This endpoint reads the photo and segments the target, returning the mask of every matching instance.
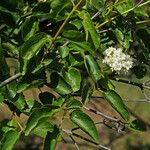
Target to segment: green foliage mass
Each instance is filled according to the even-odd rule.
[[[150,64],[150,42],[149,10],[150,2],[149,0],[139,3],[133,0],[118,0],[114,1],[98,0],[37,0],[33,1],[29,0],[1,0],[0,3],[0,91],[0,103],[8,106],[15,116],[19,116],[22,114],[28,116],[26,124],[22,126],[16,119],[5,120],[1,120],[0,125],[0,149],[5,150],[11,150],[22,135],[28,136],[34,134],[44,139],[44,150],[54,150],[58,141],[61,141],[64,137],[64,133],[70,134],[71,138],[78,135],[73,130],[68,132],[62,128],[62,123],[66,121],[63,119],[67,116],[70,122],[89,136],[98,145],[100,135],[96,127],[95,121],[84,112],[85,106],[90,101],[92,101],[91,97],[94,91],[98,91],[107,100],[114,110],[120,114],[122,118],[118,119],[109,117],[99,113],[103,118],[115,121],[119,124],[119,121],[127,123],[127,128],[145,132],[146,126],[144,122],[137,120],[131,121],[129,111],[119,94],[115,90],[112,80],[117,77],[122,78],[101,62],[104,57],[103,53],[108,47],[122,48],[124,53],[129,54],[133,57],[136,62],[130,71],[136,78],[141,79],[147,75],[147,68]],[[38,95],[40,101],[27,99],[24,92],[33,88],[37,88],[42,92]],[[16,61],[17,65],[15,69],[11,68],[7,61],[8,58]],[[55,116],[63,114],[63,118],[59,123],[55,123]],[[43,92],[39,89],[46,86],[53,92]],[[139,83],[135,84],[141,88],[143,86]],[[80,101],[75,97],[80,95]],[[91,111],[98,114],[95,110]],[[6,81],[9,79],[8,84]],[[12,76],[15,78],[10,78]]]

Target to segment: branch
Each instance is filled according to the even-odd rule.
[[[77,150],[81,150],[80,149],[78,145],[74,139],[70,134],[69,137],[70,137],[74,144],[77,149]]]
[[[72,132],[73,131],[62,129],[63,132],[69,135],[71,135],[81,139],[92,144],[93,144],[97,147],[105,150],[110,150],[110,149],[106,147],[91,140],[89,140],[89,139],[77,134]]]
[[[112,78],[110,79],[115,81],[124,83],[133,85],[138,87],[142,90],[144,89],[142,88],[149,89],[150,91],[150,86],[149,86],[144,83],[139,83],[127,80],[116,78]]]
[[[7,79],[0,83],[0,88],[8,84],[17,79],[21,77],[23,75],[20,73],[18,73],[13,76]]]
[[[107,119],[110,120],[117,122],[120,121],[118,119],[111,117],[102,113],[102,112],[94,110],[95,109],[88,108],[84,106],[83,107],[83,108],[95,114],[102,116],[102,117]]]
[[[150,1],[147,1],[143,3],[141,3],[141,1],[132,8],[120,14],[123,15],[124,15],[132,11],[136,8],[139,8],[144,6],[150,3]],[[99,28],[108,23],[109,22],[113,21],[114,20],[118,17],[118,16],[118,15],[111,18],[110,19],[105,21],[96,27]]]
[[[60,33],[64,27],[71,16],[77,9],[80,4],[81,4],[82,0],[79,0],[77,4],[74,6],[73,7],[73,8],[64,21],[58,30],[55,35],[52,39],[52,41],[48,47],[47,48],[47,49],[51,48],[52,44],[53,44]]]

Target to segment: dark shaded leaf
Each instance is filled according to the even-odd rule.
[[[59,127],[58,129],[55,125],[54,128],[53,132],[48,131],[44,142],[44,150],[55,150],[55,149],[57,142],[58,139],[60,135]]]
[[[60,75],[56,72],[55,72],[51,74],[51,85],[50,85],[54,90],[60,94],[64,95],[67,94],[71,93],[72,91],[71,86],[70,88],[70,84],[69,86]]]
[[[29,17],[31,18],[27,18],[24,22],[21,27],[21,33],[22,37],[24,40],[25,41],[26,41],[35,34],[35,33],[37,29],[38,24],[38,20],[34,17]]]
[[[20,51],[20,58],[24,60],[21,61],[23,61],[21,65],[21,68],[20,68],[23,75],[25,75],[25,72],[26,74],[28,64],[31,58],[33,57],[40,51],[41,47],[43,47],[47,42],[51,42],[51,37],[44,33],[38,33],[36,34],[27,40],[23,45]]]
[[[56,98],[52,93],[47,92],[43,92],[39,94],[39,98],[42,103],[45,104],[52,104],[53,102]]]
[[[141,120],[135,120],[131,122],[130,127],[131,129],[144,132],[145,131],[147,130],[147,125]]]
[[[94,87],[90,82],[85,82],[84,86],[83,84],[82,93],[82,103],[85,104],[89,102],[90,101],[90,97],[91,97],[93,93]]]

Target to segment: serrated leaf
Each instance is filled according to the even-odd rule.
[[[29,134],[38,124],[41,119],[53,116],[55,113],[59,111],[58,107],[53,107],[55,108],[51,107],[53,108],[47,107],[41,107],[43,108],[35,109],[31,115],[30,115],[26,125],[25,132],[26,137],[28,134],[29,136]]]
[[[28,39],[23,45],[20,51],[20,58],[24,60],[21,61],[23,61],[21,65],[21,68],[20,68],[23,75],[25,75],[25,72],[26,74],[28,64],[31,58],[33,57],[40,51],[41,47],[43,47],[47,42],[51,42],[51,38],[50,36],[46,34],[41,32],[42,33],[38,33]]]
[[[66,81],[71,87],[74,92],[78,91],[80,88],[81,79],[81,75],[78,69],[71,67],[73,68],[69,68],[68,72],[66,72],[64,73],[64,77]]]
[[[94,58],[91,54],[86,54],[85,57],[85,65],[87,70],[89,74],[96,83],[101,77],[101,72],[100,68],[98,64]]]
[[[147,130],[147,127],[145,123],[141,120],[133,120],[130,125],[130,128],[137,131],[142,131],[143,132]]]
[[[55,125],[54,128],[53,132],[49,132],[48,130],[44,143],[44,150],[55,150],[55,149],[57,142],[58,139],[60,135],[59,127],[58,129]]]
[[[89,38],[89,35],[88,34],[90,33],[91,38],[94,45],[96,49],[100,46],[100,36],[98,34],[92,21],[90,15],[87,11],[82,11],[79,13],[79,17],[80,17],[84,20],[82,22],[85,30],[86,36],[86,40],[90,39]]]
[[[9,131],[5,134],[3,140],[2,138],[2,143],[1,150],[12,150],[15,144],[19,138],[21,134],[21,133],[18,132],[14,130],[11,130]]]
[[[50,85],[54,90],[60,94],[64,95],[67,94],[71,93],[72,91],[72,90],[69,84],[66,83],[68,82],[65,82],[63,78],[56,72],[55,72],[51,74],[51,85]]]
[[[111,105],[127,122],[129,120],[130,114],[122,100],[120,96],[121,95],[118,95],[115,91],[111,90],[107,90],[109,91],[103,92],[104,97]]]
[[[41,122],[38,124],[36,128],[33,128],[35,129],[31,132],[43,138],[45,138],[47,134],[48,130],[50,132],[52,132],[54,128],[54,126],[48,122],[43,122],[45,121]]]
[[[77,125],[85,132],[97,142],[98,142],[99,138],[99,135],[95,125],[92,119],[86,114],[81,111],[77,110],[73,111],[70,115],[70,118],[74,124],[75,123]]]

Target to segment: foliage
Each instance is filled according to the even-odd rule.
[[[108,120],[115,122],[118,126],[118,132],[120,132],[120,124],[124,123],[125,128],[144,131],[146,130],[146,123],[142,121],[130,119],[130,113],[119,94],[115,91],[115,87],[112,80],[123,82],[137,86],[142,89],[148,87],[141,83],[130,82],[130,79],[123,80],[122,77],[131,74],[140,79],[147,75],[147,70],[150,65],[150,48],[149,43],[150,39],[149,20],[149,12],[148,8],[150,4],[149,0],[137,2],[133,0],[118,0],[114,1],[96,0],[37,0],[33,1],[27,0],[1,0],[0,5],[0,31],[1,35],[0,40],[0,103],[8,105],[14,116],[23,114],[28,116],[27,123],[22,126],[17,119],[1,120],[0,125],[0,149],[5,150],[11,150],[22,135],[28,136],[32,134],[38,135],[44,139],[44,149],[55,149],[57,142],[62,141],[64,137],[64,133],[68,134],[75,143],[73,136],[77,136],[73,130],[67,131],[62,128],[62,123],[66,121],[63,119],[67,116],[74,126],[80,129],[84,132],[99,146],[99,134],[93,119],[83,110],[85,109],[95,113]],[[117,47],[122,49],[124,53],[130,55],[134,60],[134,66],[129,72],[129,74],[117,74],[113,71],[105,64],[103,64],[104,52],[109,47]],[[86,108],[85,105],[90,102],[94,91],[98,91],[121,116],[123,118],[115,117],[117,118],[110,117],[98,111]],[[23,92],[36,88],[40,90],[39,101],[27,99]],[[13,72],[7,61],[8,57],[18,62],[16,68]],[[63,117],[59,124],[54,122],[54,116],[63,114]],[[48,92],[42,92],[41,87],[48,86],[51,90]],[[81,97],[81,101],[76,98],[76,94]],[[107,149],[104,146],[100,148]]]

